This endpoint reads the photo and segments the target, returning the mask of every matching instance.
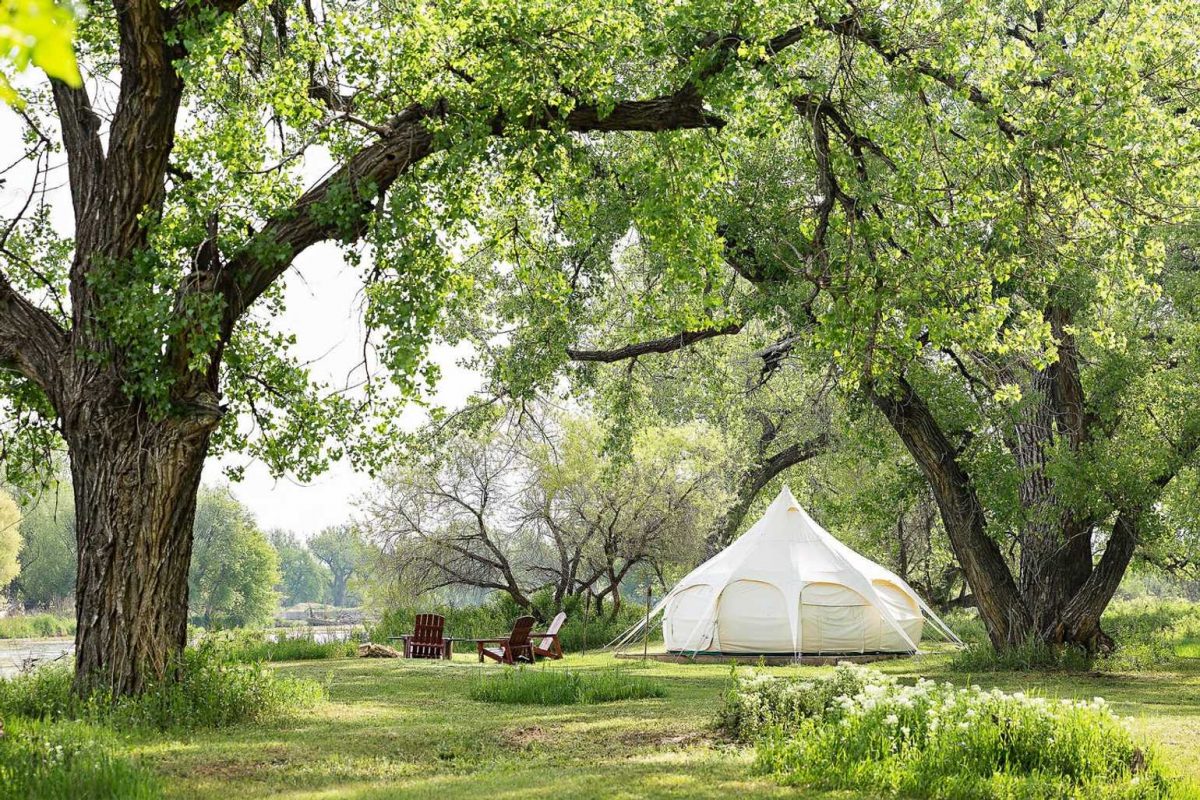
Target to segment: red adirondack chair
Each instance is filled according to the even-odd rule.
[[[502,663],[513,664],[518,660],[534,662],[533,646],[530,640],[530,632],[535,621],[532,616],[524,616],[517,619],[509,636],[500,638],[476,640],[477,650],[480,663],[484,661],[485,657]],[[488,644],[495,644],[499,647],[487,647]]]
[[[436,614],[417,614],[415,618],[414,633],[403,637],[404,645],[404,657],[409,658],[444,659],[450,660],[452,656],[451,641],[443,635],[445,622],[444,617]]]
[[[557,660],[563,658],[563,652],[559,641],[558,634],[566,618],[565,612],[561,612],[554,617],[546,632],[532,634],[533,637],[544,637],[532,648],[536,656]]]

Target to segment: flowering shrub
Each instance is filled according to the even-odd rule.
[[[1171,797],[1171,787],[1153,754],[1140,747],[1104,700],[1057,700],[922,681],[906,687],[872,670],[841,665],[830,679],[791,681],[759,677],[740,680],[741,731],[756,738],[758,765],[786,781],[815,787],[869,789],[887,794],[931,798],[1158,798]],[[825,700],[836,687],[850,687]]]
[[[840,664],[831,677],[808,680],[782,679],[759,673],[740,674],[735,668],[731,674],[731,687],[725,694],[718,719],[718,726],[729,734],[743,741],[750,741],[769,730],[777,729],[785,733],[795,732],[806,718],[820,715],[840,697],[857,695],[871,682],[882,684],[895,680],[878,672],[850,664]]]

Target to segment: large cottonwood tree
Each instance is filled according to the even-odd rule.
[[[799,353],[831,362],[848,402],[877,408],[923,473],[994,645],[1006,646],[1033,638],[1100,648],[1109,644],[1098,623],[1137,547],[1176,522],[1165,514],[1194,479],[1200,434],[1194,229],[1197,189],[1200,8],[1189,2],[994,2],[819,3],[810,31],[762,72],[751,102],[741,102],[707,155],[668,139],[596,142],[586,167],[551,177],[544,204],[497,203],[494,230],[520,225],[527,248],[498,256],[522,269],[478,278],[496,296],[491,312],[514,346],[494,357],[498,379],[525,391],[572,360],[628,364],[728,336],[750,337],[767,374]],[[690,196],[690,219],[647,213],[682,194]],[[684,166],[671,181],[646,168],[665,160]]]
[[[423,360],[426,333],[458,286],[447,246],[479,203],[474,185],[495,175],[554,171],[584,136],[616,131],[655,132],[720,126],[704,94],[713,75],[759,68],[810,31],[808,7],[768,9],[711,2],[455,2],[379,3],[215,0],[118,0],[91,8],[76,44],[84,85],[54,81],[29,93],[23,113],[4,122],[23,127],[32,186],[21,217],[5,223],[0,241],[0,350],[5,466],[10,478],[22,478],[58,436],[66,443],[72,468],[78,539],[76,686],[131,694],[162,675],[186,640],[188,568],[196,493],[205,457],[214,449],[249,451],[278,471],[312,472],[347,449],[365,460],[357,423],[367,412],[341,394],[321,390],[287,354],[291,335],[270,325],[281,306],[280,280],[298,256],[322,241],[338,241],[364,262],[366,319],[374,338],[366,360],[394,377],[366,387],[367,400],[408,395],[429,372]],[[47,188],[61,149],[69,177],[71,223],[58,231]],[[313,148],[331,156],[334,167],[306,188],[303,164]]]

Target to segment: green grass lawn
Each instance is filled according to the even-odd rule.
[[[468,695],[475,679],[502,668],[464,655],[452,662],[348,659],[280,665],[276,668],[328,683],[331,701],[291,722],[176,735],[136,734],[126,739],[129,750],[162,776],[169,797],[238,800],[259,797],[318,798],[499,797],[523,798],[752,797],[798,796],[796,790],[783,788],[754,773],[751,752],[722,740],[710,727],[730,669],[717,665],[652,664],[638,671],[667,684],[667,697],[599,704],[546,707],[473,702]],[[1192,783],[1200,783],[1200,660],[1182,660],[1169,672],[1122,675],[998,674],[975,676],[948,673],[944,655],[877,664],[904,680],[925,677],[1073,698],[1106,697],[1122,716],[1132,716],[1134,732],[1156,743],[1176,773]],[[602,669],[620,662],[607,655],[589,655],[538,668]],[[817,668],[789,667],[771,669],[785,675]],[[805,792],[804,797],[853,798],[844,792],[824,795]]]

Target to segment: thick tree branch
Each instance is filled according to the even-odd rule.
[[[120,88],[101,173],[92,192],[83,187],[84,217],[77,219],[75,256],[70,273],[74,336],[86,338],[92,335],[95,297],[88,273],[97,260],[123,261],[145,246],[148,228],[145,221],[160,212],[165,195],[165,178],[183,87],[173,63],[185,55],[181,44],[167,44],[167,12],[157,0],[115,0],[120,60]],[[85,175],[95,175],[97,144],[87,139],[67,156],[78,163],[71,165],[73,188],[77,175],[86,185]],[[78,93],[60,99],[60,107],[65,103],[67,114],[80,116],[77,126],[86,124],[87,107]],[[84,135],[82,128],[70,137]]]
[[[825,452],[829,448],[830,438],[828,433],[822,432],[807,440],[793,443],[774,454],[747,467],[740,475],[733,503],[717,521],[706,539],[706,550],[711,556],[730,544],[746,515],[761,491],[773,479],[791,467],[810,460]],[[764,430],[764,438],[774,438],[774,432]]]
[[[683,332],[668,337],[636,343],[609,350],[588,350],[568,348],[567,355],[572,361],[587,362],[613,363],[650,354],[662,354],[676,351],[701,341],[720,336],[738,334],[742,329],[741,323],[731,323],[719,328],[712,328]]]
[[[99,133],[101,120],[93,110],[89,96],[85,87],[72,87],[56,79],[51,83],[65,151],[68,157],[68,169],[74,209],[75,225],[80,226],[87,219],[89,206],[101,176],[104,163],[104,155]]]
[[[339,170],[303,194],[296,204],[269,221],[242,255],[229,265],[235,276],[228,311],[231,324],[289,267],[293,259],[306,248],[329,239],[353,241],[365,234],[371,211],[397,178],[440,147],[424,124],[428,119],[450,113],[443,103],[431,106],[413,106],[390,120],[386,127],[389,133],[352,156]],[[721,120],[705,110],[701,98],[690,88],[664,97],[618,103],[605,115],[593,106],[581,106],[571,111],[564,119],[544,118],[541,127],[563,126],[571,132],[634,131],[650,132],[719,126]],[[320,213],[346,193],[359,207],[352,215]],[[493,132],[502,136],[507,125],[503,118],[493,121]]]
[[[50,315],[36,306],[14,289],[5,275],[0,271],[0,360],[12,365],[44,391],[53,403],[61,393],[63,361],[67,343],[66,334]]]

